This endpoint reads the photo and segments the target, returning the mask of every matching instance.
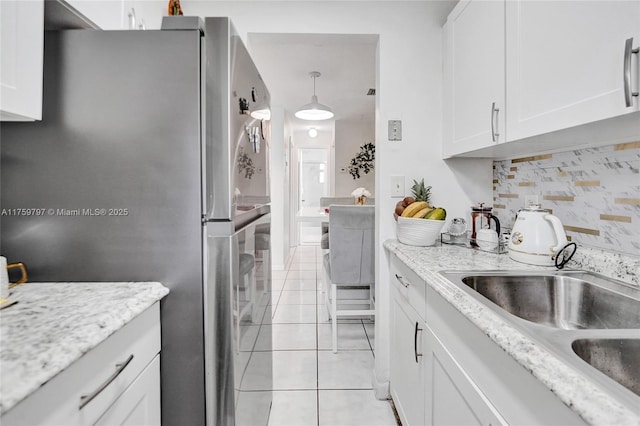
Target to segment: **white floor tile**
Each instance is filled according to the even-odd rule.
[[[267,350],[272,346],[272,350],[314,350],[317,348],[316,337],[316,324],[274,324],[269,326],[263,326],[260,330],[255,347],[256,351]]]
[[[354,323],[342,324],[338,323],[338,350],[365,350],[370,349],[369,343],[363,325]],[[318,324],[318,350],[328,350],[332,349],[332,344],[331,340],[332,334],[332,328],[331,324]]]
[[[248,326],[243,324],[240,328],[240,336],[241,334],[240,343],[240,351],[252,351],[257,338],[260,327],[259,325],[252,325]]]
[[[278,292],[282,290],[285,284],[285,280],[284,278],[282,279],[272,279],[272,283],[271,288],[272,292]]]
[[[289,270],[290,271],[316,271],[317,269],[316,263],[295,262],[290,265]]]
[[[287,280],[294,279],[311,279],[315,280],[316,278],[316,272],[314,267],[314,270],[305,270],[301,271],[295,270],[290,270],[287,275]]]
[[[289,260],[285,271],[273,271],[272,290],[270,298],[273,317],[266,315],[256,337],[257,326],[246,326],[241,342],[243,350],[247,350],[253,341],[256,352],[242,352],[238,369],[246,370],[241,388],[252,392],[240,392],[240,397],[246,396],[245,402],[268,400],[268,392],[258,392],[270,386],[274,389],[269,426],[305,425],[348,426],[395,426],[396,422],[389,402],[376,400],[371,387],[374,359],[369,342],[374,343],[374,322],[367,319],[339,319],[338,354],[331,353],[331,326],[324,312],[322,286],[322,258],[324,254],[318,246],[302,246],[296,248]],[[237,419],[241,424],[251,425],[251,413],[244,411]],[[269,376],[269,366],[273,366],[273,380]],[[274,352],[267,352],[270,346]]]
[[[372,382],[374,363],[374,359],[370,350],[365,350],[361,351],[339,351],[337,354],[330,351],[318,351],[318,385],[319,389],[372,389]]]
[[[288,272],[288,270],[273,270],[272,273],[272,280],[281,280],[285,279]]]
[[[311,279],[287,279],[282,290],[291,291],[301,290],[314,291],[317,289],[317,286],[315,278]]]
[[[268,425],[271,426],[317,426],[317,392],[313,390],[309,391],[273,391],[273,403]]]
[[[368,337],[371,348],[375,351],[375,324],[372,322],[365,322],[364,325],[367,336]]]
[[[249,392],[239,392],[236,394],[237,400],[237,404],[235,422],[235,426],[252,426],[264,424],[264,421],[270,417],[270,408],[272,405],[272,391],[253,391]]]
[[[376,399],[372,390],[319,390],[319,425],[324,426],[396,426],[396,422],[389,401],[381,401]]]
[[[313,264],[316,263],[317,259],[316,255],[312,254],[307,254],[305,255],[300,255],[292,257],[291,260],[289,267],[293,264],[298,263],[309,263]]]
[[[317,388],[317,351],[275,351],[273,354],[273,386],[274,390],[312,390]]]
[[[272,319],[272,324],[285,323],[297,323],[316,324],[316,305],[289,305],[279,304]]]
[[[271,292],[271,301],[272,309],[274,310],[278,303],[281,295],[281,291],[276,291],[278,292]]]
[[[295,249],[294,256],[306,254],[311,254],[315,255],[317,250],[316,251],[316,246],[299,246]]]
[[[283,304],[311,304],[315,305],[317,301],[317,291],[313,290],[303,290],[299,291],[283,291],[280,296],[278,303]]]

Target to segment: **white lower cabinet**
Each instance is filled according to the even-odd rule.
[[[551,390],[524,368],[435,290],[392,254],[390,268],[390,282],[393,296],[391,338],[390,392],[403,426],[446,425],[560,424],[565,425],[585,425],[584,421],[555,395]]]
[[[426,418],[425,424],[436,425],[494,425],[507,424],[504,420],[478,387],[459,364],[453,356],[428,326],[425,326],[425,334],[429,350],[425,355],[425,360],[429,365],[426,369],[427,375],[426,380],[428,397],[425,404]]]
[[[391,391],[392,397],[399,415],[404,426],[413,425],[424,425],[425,413],[425,360],[422,355],[426,347],[423,321],[411,307],[396,299],[393,304],[392,356],[390,373],[392,382]]]
[[[160,425],[160,356],[156,355],[154,359],[127,389],[123,393],[98,421],[96,425],[138,426],[143,425]]]
[[[160,364],[159,355],[161,347],[159,303],[155,303],[104,341],[89,351],[2,416],[0,420],[2,426],[25,425],[63,425],[67,426],[100,424],[105,425],[160,425]]]

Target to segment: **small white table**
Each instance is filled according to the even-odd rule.
[[[329,223],[329,214],[325,213],[324,208],[320,207],[302,207],[296,214],[296,222],[322,223]]]

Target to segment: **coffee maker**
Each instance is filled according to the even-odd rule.
[[[472,245],[476,245],[477,231],[481,230],[486,223],[489,229],[493,229],[491,226],[491,221],[493,220],[496,232],[499,237],[500,233],[500,223],[498,218],[492,214],[492,206],[484,206],[484,203],[478,203],[478,206],[471,206],[471,218],[472,232],[470,242]]]

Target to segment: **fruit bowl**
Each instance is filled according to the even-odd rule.
[[[445,220],[436,220],[417,218],[398,217],[397,228],[397,238],[401,243],[414,246],[431,246],[435,244],[436,240],[445,224]]]

